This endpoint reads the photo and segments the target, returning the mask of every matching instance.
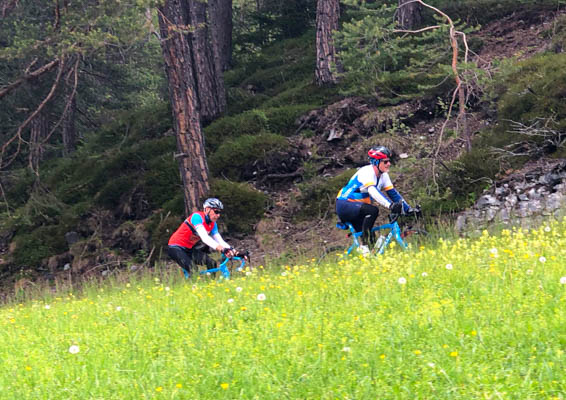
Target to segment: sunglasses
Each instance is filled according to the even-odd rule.
[[[220,215],[222,214],[222,211],[218,209],[211,209],[213,210],[215,214]]]
[[[389,159],[384,159],[380,161],[384,163],[387,164],[391,164],[391,160]]]

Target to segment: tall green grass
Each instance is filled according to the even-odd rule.
[[[547,223],[535,230],[505,230],[495,237],[486,232],[477,239],[440,240],[436,244],[404,252],[394,248],[382,257],[349,257],[333,263],[290,265],[279,268],[260,267],[227,281],[200,280],[163,282],[158,278],[111,287],[93,287],[80,296],[72,294],[1,307],[0,311],[0,399],[463,399],[565,399],[566,384],[566,221]]]

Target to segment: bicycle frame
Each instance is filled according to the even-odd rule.
[[[245,268],[246,261],[244,257],[235,256],[231,258],[224,256],[223,255],[224,259],[221,264],[216,268],[200,271],[201,275],[214,273],[217,272],[221,272],[222,276],[226,279],[230,279],[230,271],[227,265],[229,261],[233,260],[240,261],[240,265],[236,269],[236,271],[241,271]],[[188,272],[183,269],[185,273],[185,277],[187,278]]]
[[[401,230],[398,224],[396,219],[389,223],[385,224],[372,228],[371,232],[374,233],[374,232],[390,230],[385,239],[381,244],[376,254],[383,254],[385,250],[393,238],[396,240],[403,249],[407,249],[407,243],[403,239],[401,235]],[[347,255],[350,255],[353,249],[359,247],[360,243],[358,239],[362,234],[362,232],[356,232],[352,225],[353,224],[340,222],[335,225],[340,229],[349,230],[353,238],[353,242],[350,246],[347,251]]]

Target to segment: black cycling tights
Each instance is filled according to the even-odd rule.
[[[372,205],[364,204],[360,210],[360,217],[362,220],[361,231],[363,232],[362,237],[362,241],[367,245],[372,246],[375,242],[375,235],[370,232],[373,227],[379,212],[378,208]],[[355,228],[357,232],[360,229]],[[356,227],[356,225],[353,226]]]
[[[196,269],[196,265],[205,265],[209,269],[216,268],[217,264],[205,251],[197,248],[190,249],[174,246],[169,246],[167,251],[169,256],[174,260],[185,270],[191,275]]]
[[[337,200],[336,207],[337,213],[341,221],[351,223],[356,232],[363,232],[362,237],[362,241],[366,244],[371,245],[374,241],[374,235],[371,235],[370,232],[374,224],[379,212],[378,207],[370,204],[357,202],[349,202],[345,200]]]

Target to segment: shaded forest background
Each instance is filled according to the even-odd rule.
[[[358,166],[364,165],[366,148],[379,143],[393,148],[398,162],[392,172],[396,185],[409,201],[419,201],[430,219],[448,218],[472,205],[483,189],[532,160],[564,158],[566,115],[566,20],[563,1],[507,1],[473,0],[415,2],[411,16],[399,14],[400,2],[340,1],[338,31],[331,31],[334,48],[326,76],[317,73],[317,2],[313,0],[273,1],[232,1],[230,49],[210,53],[223,88],[215,88],[225,97],[218,110],[206,113],[201,100],[199,121],[207,163],[206,195],[220,197],[228,209],[221,228],[228,239],[275,259],[291,255],[295,244],[280,232],[297,232],[293,240],[305,242],[305,232],[326,238],[329,233],[320,227],[333,227],[333,197]],[[197,47],[197,27],[216,28],[209,21],[199,22],[196,9],[192,25],[164,24],[167,5],[199,2],[103,1],[93,2],[2,0],[0,4],[0,252],[0,280],[10,283],[24,279],[56,279],[61,272],[87,275],[120,268],[148,265],[165,258],[162,247],[187,212],[186,187],[180,169],[177,109],[171,107],[171,79],[163,48],[169,34],[180,33]],[[186,168],[194,168],[196,161],[190,158]],[[209,0],[208,7],[223,3]],[[453,37],[459,50],[455,57]],[[313,249],[319,244],[307,239]]]

